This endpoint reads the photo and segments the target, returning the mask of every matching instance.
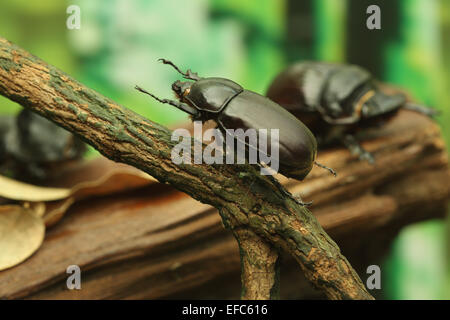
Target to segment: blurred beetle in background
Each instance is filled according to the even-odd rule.
[[[401,108],[413,110],[429,116],[436,114],[434,110],[407,102],[406,96],[400,93],[389,95],[382,92],[379,85],[369,72],[362,68],[355,65],[336,64],[323,62],[302,62],[290,66],[276,77],[269,87],[267,97],[279,104],[299,118],[316,136],[319,146],[325,146],[335,142],[341,142],[354,154],[358,155],[360,159],[366,160],[370,163],[374,163],[374,157],[360,146],[354,135],[361,128],[374,125],[381,124]]]
[[[69,132],[37,114],[27,109],[23,109],[17,116],[4,116],[0,118],[0,174],[8,175],[20,180],[31,182],[39,182],[48,178],[59,165],[63,165],[68,161],[79,159],[81,158],[86,148],[84,143]]]

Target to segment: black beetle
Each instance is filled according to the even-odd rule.
[[[198,120],[205,121],[214,120],[223,134],[227,134],[225,129],[256,129],[279,129],[279,172],[286,176],[300,180],[305,178],[314,164],[329,170],[334,174],[332,170],[316,162],[317,150],[316,139],[309,129],[297,118],[283,108],[266,97],[251,91],[243,89],[240,85],[228,79],[215,77],[202,78],[190,70],[183,72],[171,62],[164,59],[159,59],[165,64],[170,65],[185,78],[195,82],[183,82],[178,80],[172,84],[172,89],[175,93],[179,101],[161,99],[136,85],[136,89],[149,95],[161,103],[169,104],[191,115],[193,121]],[[270,141],[267,141],[268,149],[271,149]],[[248,147],[248,143],[242,141]]]
[[[0,173],[5,174],[10,174],[15,178],[31,182],[38,182],[51,177],[55,169],[71,161],[77,160],[81,158],[86,148],[84,143],[69,132],[34,112],[24,108],[17,116],[2,116],[0,119]]]
[[[266,95],[273,101],[279,104],[303,121],[312,131],[316,136],[319,146],[327,145],[336,141],[340,141],[355,154],[371,163],[375,162],[373,156],[361,147],[354,135],[361,128],[382,123],[395,113],[400,108],[410,109],[431,116],[435,114],[434,110],[407,102],[405,95],[401,94],[388,95],[382,92],[378,83],[367,70],[355,65],[337,64],[322,62],[302,62],[292,65],[278,75],[270,85]]]

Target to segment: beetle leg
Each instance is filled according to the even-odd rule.
[[[183,72],[172,62],[168,60],[161,58],[157,60],[160,61],[164,64],[166,64],[170,65],[186,79],[188,79],[196,81],[201,79],[198,75],[198,74],[193,72],[189,69],[185,72]]]
[[[287,197],[291,198],[292,199],[302,206],[308,206],[312,205],[313,201],[307,202],[303,202],[300,198],[299,196],[295,196],[283,187],[275,177],[271,175],[267,175],[266,177],[272,181],[272,182],[281,193]],[[258,162],[257,166],[262,167],[263,165],[259,163]],[[250,189],[254,182],[254,181],[252,181],[250,185]],[[248,194],[247,192],[246,195]]]
[[[295,200],[297,204],[308,207],[309,206],[313,204],[313,201],[305,202],[302,201],[300,197],[301,196],[291,194],[290,192],[280,185],[278,181],[273,177],[272,177],[276,182],[278,189],[286,196]],[[271,177],[270,175],[269,177]]]
[[[421,113],[429,117],[432,117],[440,114],[440,112],[436,110],[412,103],[406,103],[403,108],[409,110],[415,111],[416,112]]]
[[[351,153],[359,156],[360,160],[365,160],[369,162],[370,164],[374,164],[375,161],[373,155],[369,152],[364,149],[358,142],[353,135],[345,135],[342,139],[343,144],[349,149]]]
[[[199,118],[200,114],[198,110],[186,104],[181,102],[168,99],[161,99],[152,94],[136,85],[135,89],[150,96],[159,102],[163,103],[164,104],[169,104],[191,115],[195,118]]]
[[[337,175],[336,171],[331,168],[326,166],[322,164],[317,162],[318,161],[314,161],[314,164],[319,167],[327,170],[336,177]]]
[[[268,178],[272,180],[272,181],[279,190],[283,194],[288,197],[294,199],[297,203],[298,204],[302,206],[307,206],[305,207],[312,205],[313,201],[307,202],[303,202],[300,197],[301,196],[296,196],[292,194],[282,186],[276,178],[270,175],[269,174]]]

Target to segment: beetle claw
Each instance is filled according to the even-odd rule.
[[[318,161],[314,161],[314,164],[319,167],[329,171],[330,173],[334,175],[335,178],[337,176],[337,172],[333,169],[322,164],[317,162]]]

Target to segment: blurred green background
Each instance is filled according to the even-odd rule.
[[[203,76],[220,76],[233,79],[249,89],[263,94],[274,75],[291,62],[306,59],[356,63],[367,68],[380,79],[407,89],[418,100],[441,111],[439,119],[446,141],[450,141],[450,52],[450,1],[446,0],[301,0],[208,0],[84,0],[72,1],[50,0],[42,1],[2,0],[0,14],[0,35],[12,41],[107,96],[155,121],[165,124],[186,120],[186,115],[177,110],[156,103],[133,89],[135,83],[163,97],[171,97],[170,84],[178,78],[174,70],[157,62],[160,57],[172,60],[183,69],[190,68]],[[430,221],[405,228],[396,239],[390,254],[383,266],[383,297],[387,299],[450,299],[449,250],[449,224],[442,221]],[[366,8],[374,3],[381,7],[382,30],[367,30],[366,25]],[[81,7],[81,30],[66,29],[67,6],[75,4]],[[20,106],[0,97],[0,113],[16,113]]]

